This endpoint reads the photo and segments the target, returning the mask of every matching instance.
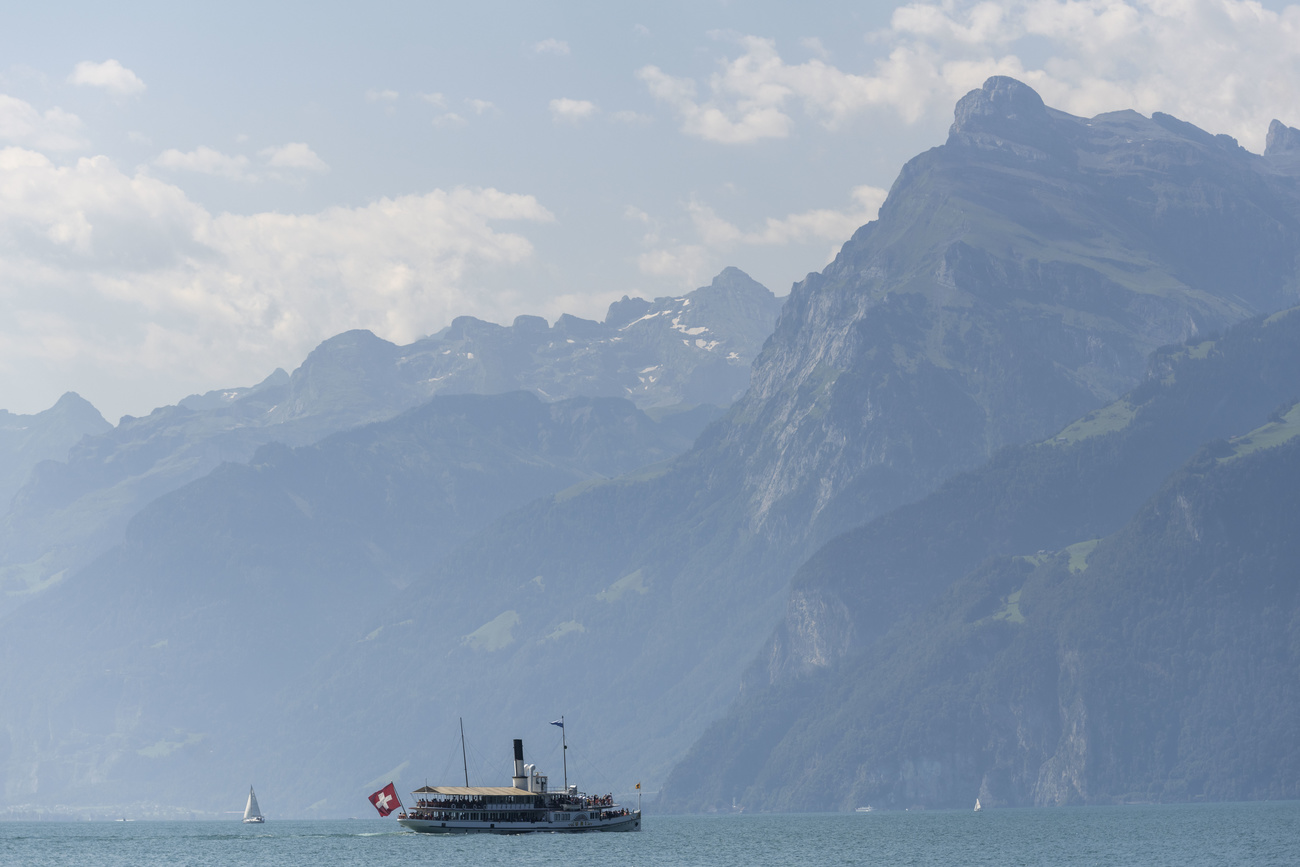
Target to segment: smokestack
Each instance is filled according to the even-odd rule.
[[[524,769],[524,761],[522,739],[514,739],[513,743],[514,753],[514,776],[512,782],[513,788],[526,790],[528,787],[528,781]]]

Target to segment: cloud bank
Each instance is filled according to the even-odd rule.
[[[0,93],[0,141],[39,149],[59,152],[77,150],[87,145],[81,120],[75,115],[56,107],[41,112],[26,101]]]
[[[909,123],[950,110],[954,101],[993,74],[1011,75],[1035,87],[1050,105],[1084,116],[1121,107],[1169,112],[1209,130],[1231,134],[1252,150],[1261,150],[1268,122],[1281,106],[1300,121],[1300,4],[1273,11],[1251,0],[948,0],[937,3],[917,2],[895,9],[889,27],[866,37],[881,53],[868,72],[843,71],[818,57],[799,64],[785,61],[773,40],[754,36],[725,37],[739,52],[719,60],[704,89],[692,78],[675,76],[652,64],[635,73],[653,97],[676,113],[682,133],[722,144],[747,144],[791,135],[800,116],[832,131],[852,117],[883,109]]]
[[[68,78],[68,82],[77,85],[97,87],[105,90],[117,96],[133,96],[146,90],[146,84],[132,71],[122,66],[120,62],[112,58],[100,63],[85,61],[78,63]]]
[[[576,122],[590,117],[596,113],[598,109],[590,100],[577,100],[569,98],[557,98],[549,101],[549,108],[553,118],[557,122],[561,121]]]
[[[388,339],[405,343],[440,327],[460,313],[500,319],[518,299],[475,291],[483,270],[522,265],[534,254],[532,244],[522,235],[495,228],[502,221],[550,222],[553,215],[531,196],[507,194],[493,189],[462,189],[388,198],[357,208],[334,207],[312,214],[211,214],[175,186],[141,171],[128,175],[102,155],[62,167],[36,151],[11,146],[0,151],[0,363],[5,377],[21,377],[32,362],[62,371],[93,366],[106,379],[152,375],[175,382],[174,388],[207,389],[215,382],[254,382],[278,365],[294,365],[321,339],[351,328],[368,328]],[[220,172],[225,163],[198,150],[171,159]],[[310,162],[310,149],[288,144],[271,155],[297,165]]]
[[[685,289],[700,285],[719,269],[719,261],[744,247],[770,247],[797,244],[827,244],[827,262],[858,228],[876,218],[888,191],[875,187],[863,185],[851,189],[851,204],[843,210],[817,209],[791,214],[781,218],[767,217],[761,225],[746,230],[718,215],[713,208],[694,197],[686,206],[694,237],[685,241],[662,238],[662,228],[646,212],[630,206],[625,212],[625,218],[642,224],[647,228],[642,242],[648,249],[637,257],[638,268],[643,274],[676,279]]]

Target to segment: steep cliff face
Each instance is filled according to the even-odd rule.
[[[1167,116],[1117,112],[1083,120],[1046,107],[1031,89],[1011,79],[994,78],[959,102],[948,141],[905,165],[877,221],[861,229],[826,270],[796,285],[721,448],[744,461],[744,494],[753,526],[791,541],[832,533],[919,494],[956,470],[975,466],[1002,445],[1036,439],[1138,383],[1151,350],[1290,303],[1297,297],[1297,244],[1300,240],[1300,201],[1292,168],[1279,158],[1249,154],[1225,136],[1214,136]]]
[[[746,689],[757,690],[834,665],[839,659],[867,648],[914,605],[932,597],[988,556],[1060,547],[1085,536],[1112,533],[1162,479],[1206,440],[1233,434],[1291,398],[1300,369],[1300,318],[1295,311],[1241,324],[1214,339],[1163,348],[1151,357],[1147,381],[1125,397],[1074,422],[1042,446],[1006,450],[978,471],[953,478],[932,495],[832,539],[804,563],[794,577],[784,615],[744,680]]]
[[[1297,543],[1287,522],[1300,453],[1300,411],[1293,394],[1300,371],[1300,307],[1237,325],[1215,338],[1162,349],[1152,359],[1149,379],[1117,402],[1082,417],[1042,443],[1006,450],[981,469],[955,477],[927,498],[890,513],[825,545],[796,575],[783,620],[747,673],[742,697],[677,766],[664,789],[665,804],[678,809],[723,807],[735,800],[753,809],[844,809],[866,802],[881,806],[966,806],[977,791],[984,804],[1057,805],[1135,800],[1276,796],[1294,788],[1291,722],[1300,696],[1286,671],[1296,663],[1299,586],[1288,558]]]

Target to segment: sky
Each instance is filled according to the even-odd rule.
[[[0,409],[33,414],[75,390],[114,422],[207,390],[255,384],[278,367],[293,370],[317,343],[358,327],[404,345],[466,314],[508,325],[519,314],[600,318],[614,299],[681,294],[734,264],[778,294],[827,263],[857,227],[872,219],[904,162],[944,141],[955,101],[995,73],[1014,76],[1036,88],[1048,104],[1084,117],[1111,110],[1165,111],[1261,152],[1270,119],[1300,127],[1300,4],[1233,0],[944,0],[912,3],[628,2],[330,3],[55,3],[10,4],[0,34]]]

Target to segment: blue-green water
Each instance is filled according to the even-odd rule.
[[[835,815],[772,815],[705,817],[648,817],[641,834],[432,837],[403,832],[392,820],[310,821],[270,821],[261,826],[211,822],[0,823],[0,866],[15,867],[82,865],[86,867],[150,867],[154,865],[287,865],[393,867],[509,864],[513,867],[652,865],[902,865],[909,867],[997,865],[1075,865],[1200,867],[1294,865],[1300,863],[1300,802],[1242,804],[1006,810]]]

